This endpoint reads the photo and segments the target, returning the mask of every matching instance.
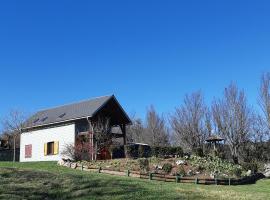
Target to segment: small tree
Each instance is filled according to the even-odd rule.
[[[19,145],[20,135],[22,133],[22,129],[25,121],[26,120],[26,116],[24,112],[17,110],[11,110],[7,116],[1,121],[3,128],[3,132],[9,135],[13,142],[13,162],[15,162],[16,158],[16,148],[17,142]]]
[[[112,134],[110,121],[108,118],[106,119],[99,118],[96,122],[93,123],[94,138],[95,148],[95,159],[97,158],[97,154],[101,153],[102,150],[106,148],[109,150],[109,148],[112,144],[112,142],[113,134]]]
[[[241,149],[249,139],[251,129],[251,125],[252,115],[251,110],[248,105],[244,91],[238,89],[236,85],[230,84],[228,88],[225,88],[224,95],[222,99],[214,101],[212,107],[214,122],[217,128],[219,133],[225,138],[225,141],[229,147],[232,157],[235,163],[238,163]]]
[[[141,143],[145,143],[145,137],[144,133],[145,129],[142,120],[139,118],[132,117],[131,119],[132,121],[132,125],[128,126],[127,127],[127,141],[130,142]]]
[[[66,158],[76,161],[80,159],[80,153],[82,152],[77,151],[76,147],[72,144],[66,144],[64,147],[63,152],[62,150],[61,155],[65,158]]]
[[[169,145],[169,130],[166,125],[166,122],[163,116],[158,115],[158,114],[153,106],[151,106],[150,109],[147,110],[146,119],[146,125],[143,135],[144,133],[145,141],[146,143],[152,146],[165,146]]]
[[[261,78],[260,88],[259,95],[259,106],[260,106],[263,113],[262,120],[263,118],[264,126],[268,129],[267,132],[266,139],[270,140],[270,73],[264,73]]]
[[[176,108],[175,112],[172,116],[170,121],[172,129],[174,133],[175,140],[177,141],[177,144],[183,146],[191,151],[195,149],[202,148],[206,137],[211,131],[211,115],[204,102],[204,98],[201,92],[199,91],[185,96],[183,105],[178,108]]]

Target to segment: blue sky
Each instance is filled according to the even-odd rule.
[[[146,109],[149,105],[153,104],[159,112],[172,112],[175,107],[181,104],[184,95],[193,91],[202,90],[205,96],[207,103],[211,103],[212,98],[221,96],[224,88],[232,81],[236,82],[240,88],[244,88],[251,104],[256,104],[260,77],[262,72],[270,71],[270,4],[266,1],[200,1],[155,1],[66,1],[0,1],[0,117],[6,115],[11,108],[19,108],[31,113],[40,109],[114,93],[128,113],[136,112],[138,116],[143,117]]]

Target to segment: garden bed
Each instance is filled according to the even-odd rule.
[[[162,159],[160,158],[138,159],[137,160],[131,159],[121,159],[101,161],[83,162],[72,162],[68,161],[60,164],[61,165],[75,169],[100,173],[103,173],[120,176],[127,176],[139,178],[144,179],[148,179],[152,180],[169,182],[186,183],[204,184],[208,185],[210,184],[221,185],[231,185],[250,184],[263,177],[259,174],[255,174],[247,176],[239,177],[233,174],[235,170],[241,169],[241,166],[235,166],[229,163],[224,162],[216,159],[208,160],[205,158],[194,157],[184,162],[180,165],[175,164],[179,161],[179,158]],[[206,170],[219,170],[219,176],[217,175],[211,178],[211,172]],[[147,161],[148,168],[142,168],[141,163],[145,163],[143,162]],[[182,170],[183,175],[179,174],[179,167]],[[201,164],[198,167],[198,162]],[[193,171],[189,174],[187,173]],[[169,170],[167,169],[169,166]],[[214,165],[215,167],[211,166]]]

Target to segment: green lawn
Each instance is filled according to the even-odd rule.
[[[190,184],[168,183],[144,180],[134,178],[113,176],[109,175],[78,171],[58,166],[53,162],[20,163],[0,162],[0,199],[88,199],[211,199],[270,199],[270,180],[262,180],[257,182],[257,184],[241,186],[209,186]]]

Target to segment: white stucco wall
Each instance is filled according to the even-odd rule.
[[[37,161],[57,161],[61,159],[61,153],[63,150],[66,144],[74,144],[75,142],[75,124],[70,124],[72,125],[67,125],[59,127],[50,128],[23,133],[21,134],[20,149],[20,162]],[[44,153],[44,144],[48,142],[52,142],[53,141],[59,141],[59,154],[57,155],[49,155],[45,156]],[[30,158],[25,158],[25,145],[30,145],[28,144],[32,144],[32,157]]]

